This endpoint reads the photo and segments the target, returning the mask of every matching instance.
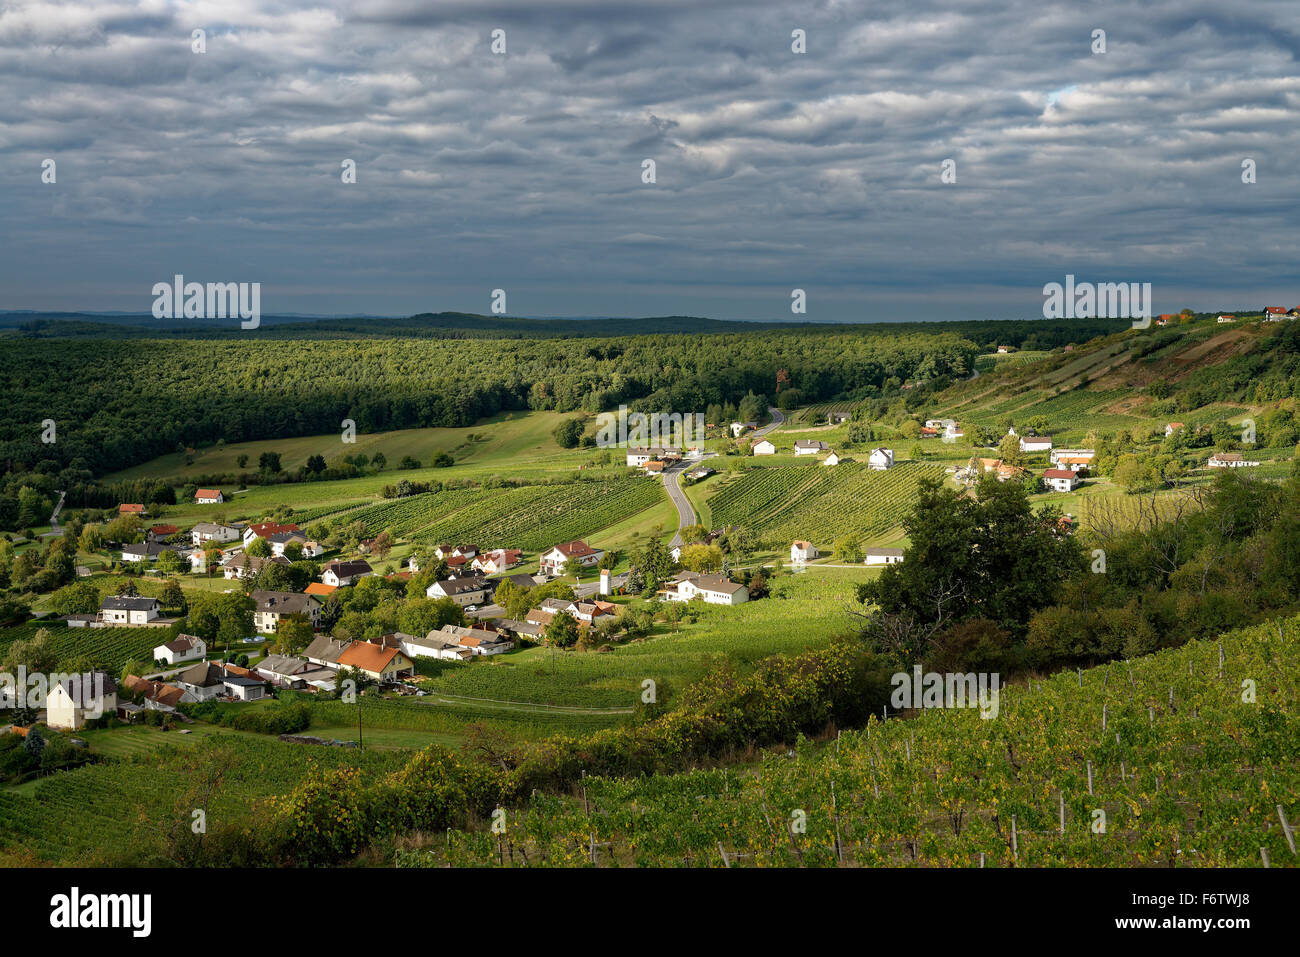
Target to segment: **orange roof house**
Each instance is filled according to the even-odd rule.
[[[377,679],[391,679],[410,672],[413,668],[411,660],[397,648],[390,648],[364,641],[353,641],[338,657],[339,667],[354,667]]]
[[[119,514],[136,514],[141,515],[145,513],[145,505],[136,503],[126,503],[119,506]]]
[[[318,582],[312,582],[304,589],[304,594],[320,596],[327,596],[337,591],[337,587]]]

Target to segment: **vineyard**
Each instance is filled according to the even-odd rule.
[[[944,471],[940,465],[903,462],[886,471],[873,471],[864,464],[844,464],[833,467],[803,468],[755,468],[729,483],[708,501],[715,525],[741,525],[769,544],[787,545],[791,539],[806,539],[826,544],[849,532],[876,536],[896,527],[915,501],[917,484],[923,477],[941,477]]]
[[[903,721],[892,717],[819,744],[806,741],[751,766],[627,780],[588,777],[575,795],[535,795],[528,805],[507,811],[503,835],[481,830],[451,832],[433,849],[398,854],[404,866],[867,866],[982,867],[1135,866],[1148,867],[1297,866],[1295,827],[1300,823],[1300,619],[1267,624],[1151,656],[1000,690],[997,714],[986,720],[976,708],[932,708]]]
[[[257,800],[289,789],[316,766],[351,765],[377,774],[398,767],[406,758],[399,752],[380,752],[294,745],[252,735],[219,735],[194,745],[174,745],[137,758],[93,765],[43,778],[30,795],[0,789],[0,845],[11,860],[25,850],[50,863],[113,866],[151,866],[167,862],[161,855],[161,836],[168,828],[190,828],[192,809],[202,805],[212,826],[230,819],[253,826],[250,810]],[[221,778],[206,801],[199,803],[205,780]]]
[[[153,648],[167,640],[170,633],[166,628],[69,628],[61,620],[49,622],[32,622],[20,627],[0,631],[0,658],[13,641],[31,638],[43,628],[49,632],[51,648],[56,660],[61,661],[73,656],[87,655],[99,667],[116,674],[125,663],[134,660],[153,662]]]

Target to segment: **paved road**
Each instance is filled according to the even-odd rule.
[[[677,532],[670,543],[670,548],[682,546],[681,530],[695,522],[695,510],[685,493],[680,483],[683,472],[697,467],[700,463],[717,453],[705,453],[699,460],[684,460],[676,466],[665,470],[662,474],[662,479],[669,496],[677,510],[679,522]]]
[[[785,418],[782,412],[775,407],[769,407],[768,410],[772,417],[772,421],[767,425],[754,431],[751,437],[762,437],[784,423]]]

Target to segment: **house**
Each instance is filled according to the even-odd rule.
[[[1236,316],[1233,314],[1221,314],[1216,318],[1216,322],[1221,324],[1226,323],[1231,323],[1236,321]]]
[[[175,547],[161,544],[157,542],[150,541],[144,543],[123,546],[122,555],[122,560],[132,562],[150,562],[155,561],[163,554],[169,552],[180,558],[188,556],[188,552]]]
[[[482,604],[495,589],[495,583],[478,576],[467,577],[448,579],[435,582],[427,587],[426,596],[432,598],[450,598],[460,607]]]
[[[144,504],[133,503],[119,504],[119,515],[132,515],[143,516],[147,514]]]
[[[302,658],[280,655],[269,655],[255,666],[256,673],[270,683],[279,687],[302,687],[306,682],[301,678],[304,674],[315,670],[311,664]]]
[[[476,545],[462,545],[454,547],[448,544],[442,544],[433,549],[436,558],[450,562],[454,558],[461,559],[462,563],[478,555],[479,551]]]
[[[176,683],[197,701],[207,701],[215,699],[224,693],[223,672],[215,663],[198,662],[176,676]]]
[[[350,642],[325,635],[317,635],[302,652],[302,656],[310,663],[324,667],[337,667],[338,658],[347,647]]]
[[[996,471],[996,477],[999,482],[1005,482],[1014,479],[1022,478],[1028,474],[1027,469],[1002,463],[1000,463]]]
[[[1021,452],[1028,453],[1034,452],[1051,451],[1053,444],[1051,436],[1019,436],[1019,445]]]
[[[800,563],[815,559],[820,555],[817,547],[810,542],[802,540],[797,540],[791,544],[790,555],[791,562]]]
[[[865,550],[864,564],[870,566],[887,565],[901,563],[904,559],[904,550],[900,548],[869,548]]]
[[[1051,490],[1061,492],[1073,491],[1078,485],[1080,480],[1076,472],[1071,469],[1046,469],[1042,474],[1042,478],[1044,485]]]
[[[77,730],[85,726],[87,721],[116,713],[118,686],[111,676],[101,671],[69,675],[55,684],[46,697],[46,726],[61,730]]]
[[[137,694],[142,696],[145,710],[168,712],[174,712],[179,704],[197,700],[182,688],[166,684],[160,681],[151,681],[135,676],[127,676],[122,685],[122,690],[133,696]]]
[[[947,426],[944,433],[945,438],[952,439],[963,437],[965,433],[956,422],[953,422]]]
[[[254,622],[256,631],[263,634],[272,634],[276,631],[279,621],[286,616],[298,614],[305,616],[314,630],[318,627],[321,604],[317,598],[302,593],[256,590],[251,596],[255,603]]]
[[[868,467],[873,470],[886,470],[892,467],[894,463],[894,455],[891,449],[881,447],[872,450],[868,457]]]
[[[737,438],[747,430],[752,430],[757,428],[757,422],[732,422],[729,427],[732,438]]]
[[[604,550],[593,548],[581,539],[555,546],[543,553],[540,559],[540,569],[542,574],[557,576],[572,572],[578,569],[597,566],[604,554]]]
[[[999,345],[997,348],[997,354],[1008,354],[1014,351],[1014,347],[1009,346],[1005,345]]]
[[[681,450],[674,447],[629,447],[626,451],[626,464],[630,467],[642,467],[652,461],[668,462],[682,459]]]
[[[496,549],[483,554],[476,556],[471,564],[473,568],[488,574],[498,574],[512,568],[516,567],[522,563],[523,551],[518,549]]]
[[[940,430],[926,426],[920,428],[919,437],[923,439],[936,438],[940,434]]]
[[[1049,453],[1049,461],[1054,465],[1089,467],[1096,457],[1096,451],[1092,449],[1078,449],[1056,448]]]
[[[469,650],[473,656],[489,656],[502,653],[514,647],[514,642],[493,630],[452,625],[447,625],[429,633],[425,640],[437,641],[457,647]]]
[[[715,470],[706,466],[700,466],[685,473],[685,477],[691,481],[699,481],[711,475],[715,474]]]
[[[195,500],[196,504],[221,504],[225,502],[225,498],[220,489],[197,489],[195,495]]]
[[[832,412],[828,414],[828,423],[834,425],[841,424],[848,421],[851,417],[851,413],[840,411],[842,412]]]
[[[943,418],[944,419],[930,419],[925,421],[925,428],[936,431],[942,431],[957,424],[955,420]]]
[[[828,444],[820,441],[800,439],[795,441],[794,446],[794,453],[796,456],[807,455],[814,455],[827,450],[830,448]]]
[[[734,582],[722,575],[703,574],[687,571],[679,573],[670,584],[659,592],[666,600],[684,602],[699,598],[709,604],[733,605],[749,601],[749,591],[747,586]]]
[[[1177,431],[1186,427],[1183,422],[1172,422],[1167,424],[1166,424],[1164,433],[1166,437],[1170,437]]]
[[[302,550],[303,557],[314,557],[314,554],[319,554],[315,550],[309,551],[308,546],[316,544],[309,541],[304,533],[295,531],[286,531],[272,534],[265,537],[273,556],[283,556],[288,545],[296,543]]]
[[[242,552],[231,552],[222,558],[223,578],[240,580],[257,576],[263,568],[270,564],[278,564],[288,567],[291,563],[283,556],[278,556],[271,558],[262,558]]]
[[[323,600],[324,598],[338,590],[337,586],[330,585],[318,582],[313,582],[308,584],[304,590],[304,594],[310,595]]]
[[[256,672],[228,663],[217,663],[213,666],[222,672],[221,679],[225,696],[245,701],[259,700],[267,696],[266,682],[259,677]]]
[[[825,459],[822,460],[821,465],[834,466],[839,464],[841,460],[838,454],[832,450]]]
[[[1087,472],[1091,469],[1093,461],[1091,457],[1075,456],[1064,455],[1060,457],[1055,464],[1059,467],[1063,468],[1067,468],[1076,473],[1082,473]]]
[[[321,578],[323,583],[337,587],[343,587],[351,585],[361,578],[373,574],[373,569],[366,560],[357,559],[346,561],[333,561],[325,565],[321,573]]]
[[[1266,307],[1264,311],[1264,320],[1279,321],[1283,319],[1287,316],[1287,309],[1284,307]]]
[[[206,642],[200,637],[191,635],[181,634],[175,640],[153,648],[154,659],[172,665],[205,657],[207,652]]]
[[[1167,326],[1180,317],[1176,314],[1161,314],[1156,321],[1156,326]]]
[[[1243,456],[1239,453],[1217,452],[1207,460],[1207,468],[1228,468],[1255,467],[1260,465],[1259,461],[1244,460]]]
[[[147,533],[147,540],[155,542],[159,542],[171,536],[178,534],[180,530],[178,526],[167,524],[156,524],[149,529]]]
[[[768,439],[763,439],[752,446],[752,454],[757,455],[771,455],[776,453],[776,446]]]
[[[400,648],[390,647],[366,641],[352,641],[338,657],[339,668],[356,668],[377,681],[394,681],[400,678],[409,676],[414,673],[414,663]]]
[[[99,618],[106,626],[117,627],[128,627],[170,624],[170,620],[161,619],[161,606],[158,599],[142,596],[111,596],[102,600]]]
[[[297,524],[289,523],[282,524],[273,522],[263,522],[250,525],[245,528],[242,536],[245,545],[251,544],[253,540],[260,537],[264,538],[273,535],[286,532],[297,532],[302,531]]]
[[[232,526],[214,523],[198,523],[190,531],[192,542],[196,547],[211,543],[223,543],[236,541],[241,537],[238,529]]]

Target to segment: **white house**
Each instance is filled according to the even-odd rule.
[[[1049,453],[1049,461],[1055,465],[1081,465],[1088,466],[1094,461],[1097,453],[1092,449],[1078,449],[1056,448]]]
[[[819,557],[819,552],[815,545],[810,542],[802,540],[796,540],[792,545],[790,551],[790,558],[792,562],[798,563],[802,563]]]
[[[892,467],[894,463],[894,454],[892,449],[881,447],[872,450],[869,455],[868,460],[868,465],[871,470],[886,470]]]
[[[944,418],[945,419],[930,419],[925,421],[925,427],[938,431],[945,430],[957,424],[956,420]]]
[[[254,620],[255,629],[262,634],[274,634],[281,619],[290,615],[300,614],[307,618],[314,630],[319,626],[320,602],[312,596],[299,593],[257,590],[251,596],[255,603]]]
[[[965,433],[956,422],[953,422],[945,428],[944,434],[946,438],[953,439],[963,437]]]
[[[218,489],[196,489],[195,500],[196,504],[219,504],[224,503],[225,499],[223,493]]]
[[[342,587],[351,585],[361,578],[373,574],[373,569],[364,559],[345,561],[333,561],[324,566],[321,573],[321,580],[325,584],[337,587]]]
[[[1078,485],[1080,480],[1076,472],[1071,469],[1046,469],[1041,476],[1045,485],[1053,491],[1064,492],[1073,491]]]
[[[200,637],[191,635],[181,634],[175,640],[153,648],[154,659],[172,665],[191,660],[202,659],[207,653],[206,642]]]
[[[840,458],[836,452],[832,450],[825,459],[822,460],[821,465],[834,466],[839,464]]]
[[[904,558],[904,550],[900,548],[868,548],[865,552],[864,564],[870,566],[887,565],[901,563]]]
[[[157,622],[161,614],[161,606],[158,599],[142,596],[112,596],[102,599],[100,618],[106,626],[143,626]]]
[[[681,450],[674,447],[629,447],[626,451],[626,464],[630,467],[643,467],[649,462],[658,460],[663,461],[681,459]]]
[[[820,441],[800,439],[795,441],[794,446],[794,453],[796,456],[809,455],[815,455],[821,452],[829,449],[829,444]]]
[[[67,676],[54,684],[46,698],[46,723],[48,727],[63,730],[76,730],[84,727],[86,721],[115,714],[117,707],[117,685],[111,676],[104,672],[89,672]]]
[[[1019,445],[1021,452],[1027,453],[1034,452],[1051,451],[1053,444],[1051,436],[1019,436]]]
[[[725,605],[733,605],[749,601],[749,592],[747,586],[736,583],[724,576],[698,573],[686,571],[679,573],[668,587],[660,590],[660,594],[667,600],[672,601],[686,602],[698,597],[707,603]]]
[[[557,576],[598,565],[604,554],[604,550],[595,548],[580,539],[555,546],[543,553],[540,558],[540,569],[542,574]]]
[[[219,543],[233,542],[240,538],[240,532],[236,527],[214,523],[197,523],[190,531],[192,542],[195,546],[201,546],[212,542]]]
[[[487,574],[498,574],[521,564],[523,552],[517,549],[496,549],[475,557],[471,566]]]
[[[776,446],[768,439],[762,439],[751,448],[754,455],[771,455],[776,453]]]
[[[733,438],[739,437],[742,433],[748,429],[753,429],[757,428],[757,422],[732,422],[730,425],[730,432]]]
[[[1219,452],[1212,455],[1206,465],[1211,468],[1230,468],[1255,467],[1260,465],[1260,461],[1245,460],[1240,453]]]
[[[1232,323],[1236,321],[1235,315],[1227,314],[1221,314],[1216,318],[1216,322],[1220,324]]]

